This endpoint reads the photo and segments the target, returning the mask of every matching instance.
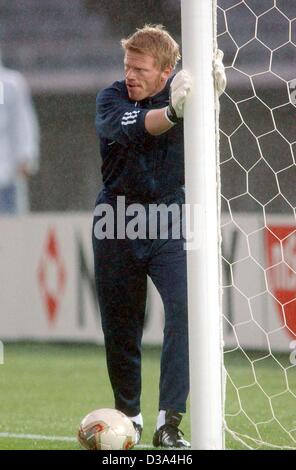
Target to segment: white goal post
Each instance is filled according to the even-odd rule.
[[[183,66],[193,75],[194,90],[185,110],[185,157],[186,201],[199,216],[194,221],[195,243],[188,243],[188,287],[192,449],[296,449],[296,261],[296,130],[295,126],[296,114],[295,90],[296,74],[296,1],[281,0],[182,0]],[[228,84],[218,103],[213,80],[213,57],[218,43],[223,52]],[[192,217],[191,224],[187,229],[188,237],[192,232]],[[222,355],[222,329],[224,350]]]
[[[219,252],[220,248],[217,176],[215,94],[213,76],[213,57],[216,44],[216,1],[204,0],[182,0],[182,45],[183,67],[191,73],[194,84],[193,91],[186,107],[184,119],[185,143],[185,160],[186,202],[191,208],[198,207],[198,220],[193,220],[194,243],[187,245],[189,330],[191,409],[191,440],[193,449],[224,449],[223,426],[222,371],[222,358],[221,323],[222,316],[219,292]]]

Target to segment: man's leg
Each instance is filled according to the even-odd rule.
[[[161,245],[156,251],[150,262],[148,273],[159,292],[163,301],[165,313],[165,322],[163,346],[162,350],[159,407],[160,410],[172,410],[181,413],[186,411],[186,402],[189,391],[189,369],[188,336],[187,295],[187,281],[186,252],[183,248],[184,240],[168,240],[163,242],[159,241],[155,242],[156,246]]]
[[[133,256],[131,240],[97,240],[94,236],[93,241],[96,285],[101,313],[105,342],[108,371],[115,398],[115,407],[129,416],[136,416],[140,411],[141,377],[141,344],[146,302],[147,275],[143,268]]]
[[[19,177],[15,179],[16,197],[16,213],[19,215],[24,215],[29,213],[30,211],[29,190],[29,188],[27,178],[23,177]]]
[[[0,214],[9,214],[14,215],[17,213],[16,192],[16,187],[14,183],[11,183],[11,184],[5,187],[0,189]]]

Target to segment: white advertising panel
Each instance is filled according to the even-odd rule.
[[[1,217],[0,222],[0,337],[1,341],[14,340],[85,341],[103,343],[99,309],[96,297],[93,270],[91,238],[92,214],[38,214],[20,218]],[[224,340],[226,348],[237,347],[288,351],[296,333],[296,227],[283,216],[274,216],[268,222],[268,229],[257,215],[236,214],[234,220],[223,221],[223,261],[222,265],[223,283]],[[159,294],[149,280],[144,342],[151,344],[162,344],[163,309]]]

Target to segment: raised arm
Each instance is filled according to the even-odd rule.
[[[162,108],[148,111],[145,117],[145,126],[147,131],[152,135],[160,135],[167,131],[183,118],[184,106],[186,100],[192,88],[192,81],[190,75],[184,70],[177,73],[172,82],[170,88],[170,97],[169,106]]]

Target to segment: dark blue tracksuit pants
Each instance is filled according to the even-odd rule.
[[[146,303],[147,283],[147,275],[151,278],[159,292],[164,305],[165,323],[161,362],[159,409],[172,409],[179,412],[185,412],[189,386],[188,344],[186,252],[184,248],[184,239],[129,239],[97,239],[93,232],[93,243],[96,287],[100,306],[106,351],[108,371],[115,398],[115,407],[129,416],[136,416],[140,411],[141,375],[141,347]],[[107,197],[103,190],[99,195],[97,204],[109,202],[116,208],[116,202]],[[179,193],[166,203],[184,203],[184,194]],[[95,216],[94,225],[99,220]]]

